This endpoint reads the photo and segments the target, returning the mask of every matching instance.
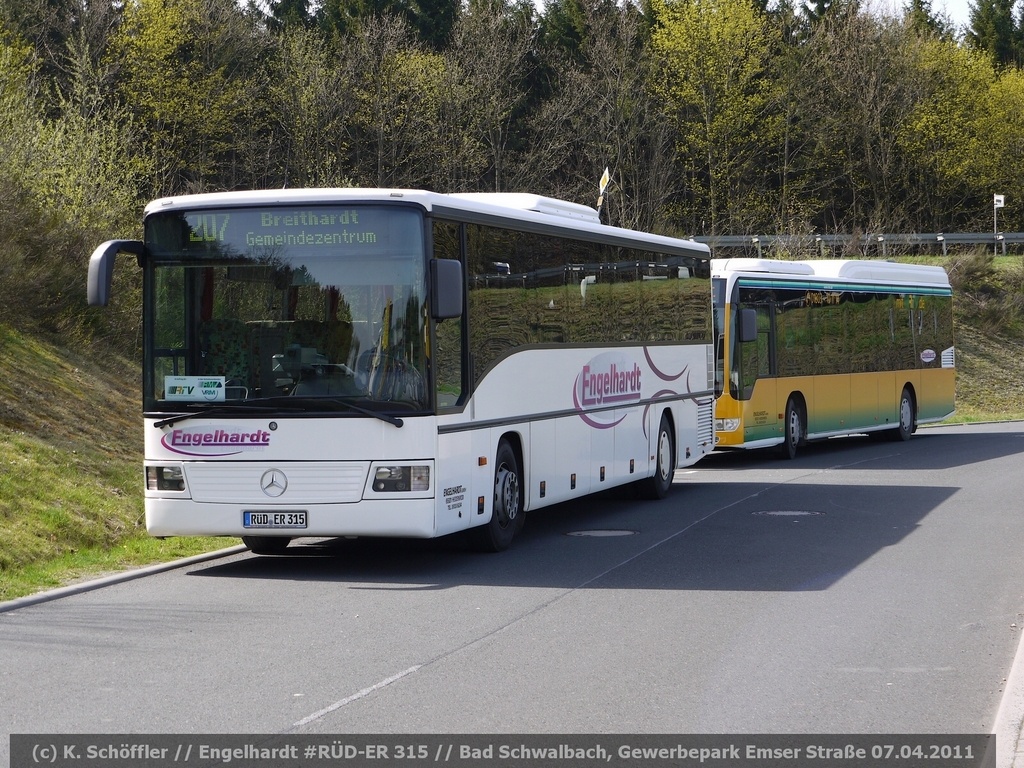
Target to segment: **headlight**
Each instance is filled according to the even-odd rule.
[[[178,465],[169,466],[146,466],[146,479],[147,491],[185,491],[185,486],[182,467]]]
[[[740,419],[730,418],[732,419],[715,419],[715,429],[719,432],[729,432],[736,431],[740,425]]]
[[[429,466],[380,466],[375,470],[373,484],[374,491],[384,492],[428,491],[430,486]]]

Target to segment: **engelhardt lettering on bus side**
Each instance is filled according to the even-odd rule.
[[[620,414],[613,410],[600,410],[592,414],[585,413],[591,409],[598,409],[616,405],[626,406],[639,403],[641,399],[643,372],[637,362],[620,353],[602,353],[584,364],[574,383],[573,394],[574,405],[580,416],[589,426],[599,429],[612,428],[623,421],[627,414]]]
[[[261,429],[253,430],[244,430],[220,428],[195,427],[189,428],[170,429],[161,439],[161,444],[170,451],[184,455],[203,456],[225,456],[253,450],[261,450],[270,446],[270,432]]]
[[[631,368],[620,368],[613,362],[603,368],[597,369],[588,364],[584,366],[580,379],[581,396],[580,401],[584,406],[633,401],[640,399],[641,370],[637,364],[633,363]]]
[[[684,387],[686,392],[690,392],[689,380],[685,377],[689,366],[685,366],[677,373],[668,373],[658,368],[652,359],[650,350],[644,347],[644,357],[647,367],[642,367],[637,361],[620,352],[608,352],[600,354],[584,364],[574,383],[573,403],[581,419],[590,426],[597,429],[607,429],[615,427],[626,419],[629,413],[608,407],[638,405],[642,402],[643,386],[658,386],[664,383],[673,386],[649,392],[647,397],[660,397],[680,394],[679,388]]]

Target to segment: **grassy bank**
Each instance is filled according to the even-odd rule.
[[[1007,335],[987,335],[970,326],[962,325],[956,328],[957,362],[956,413],[951,422],[974,422],[1000,420],[1024,420],[1024,338]]]
[[[141,413],[135,365],[108,354],[98,357],[88,351],[73,350],[0,326],[0,571],[0,601],[63,585],[82,577],[185,556],[237,543],[235,539],[178,539],[159,541],[146,536],[142,506]]]

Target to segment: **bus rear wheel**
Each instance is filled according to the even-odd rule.
[[[656,500],[665,498],[670,490],[674,475],[675,465],[675,452],[674,437],[668,415],[662,414],[655,446],[656,452],[656,465],[654,475],[641,482],[640,488],[642,496],[648,499]]]
[[[259,555],[266,555],[283,554],[290,541],[290,537],[274,536],[242,536],[242,543],[253,553]]]
[[[507,549],[516,535],[522,528],[524,521],[524,501],[519,460],[509,441],[503,439],[499,442],[495,462],[494,494],[492,514],[489,522],[472,530],[476,547],[482,551],[497,552]]]
[[[780,447],[782,457],[789,460],[795,459],[798,447],[802,444],[804,437],[803,410],[796,398],[790,397],[787,402],[784,425],[784,440]]]

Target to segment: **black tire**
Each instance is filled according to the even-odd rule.
[[[242,543],[253,553],[259,555],[268,555],[283,554],[290,541],[290,537],[276,536],[242,536]]]
[[[663,413],[661,419],[655,443],[656,457],[655,475],[640,482],[641,495],[646,499],[656,500],[665,498],[671,488],[675,470],[676,456],[674,436],[668,416]]]
[[[898,423],[895,429],[887,430],[886,434],[889,439],[896,442],[909,440],[911,436],[916,430],[916,406],[909,388],[905,387],[901,394],[898,412]]]
[[[804,423],[803,410],[796,398],[790,397],[787,403],[783,427],[784,431],[784,439],[780,447],[780,453],[783,458],[791,460],[796,458],[798,447],[803,444],[805,427]]]
[[[499,443],[496,453],[493,508],[491,518],[488,523],[471,529],[473,543],[478,550],[489,552],[499,552],[508,548],[516,535],[523,527],[525,515],[523,511],[524,499],[522,484],[522,474],[518,458],[510,443],[503,438]]]

